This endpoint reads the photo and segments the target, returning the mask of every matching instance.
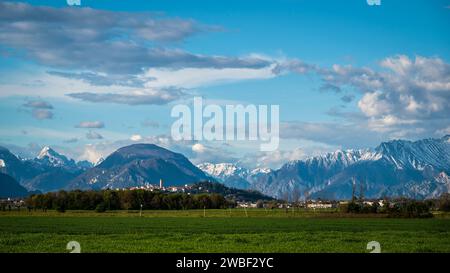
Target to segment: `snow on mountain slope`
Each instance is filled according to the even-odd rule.
[[[70,179],[78,175],[83,171],[89,168],[88,164],[84,166],[78,166],[75,161],[57,153],[49,147],[44,147],[34,159],[22,159],[11,153],[8,149],[0,147],[0,157],[5,166],[0,168],[0,172],[7,174],[12,177],[22,185],[29,190],[38,190],[43,192],[59,190],[65,188]],[[80,165],[84,165],[84,163],[80,161]]]
[[[46,145],[40,152],[36,158],[35,160],[40,163],[50,166],[55,167],[76,167],[75,161],[71,160],[70,160],[66,157],[65,156],[58,153]]]
[[[272,171],[272,169],[268,168],[257,168],[250,171],[251,176],[252,175],[255,175],[266,174]]]
[[[338,151],[320,156],[313,157],[303,160],[288,162],[279,169],[251,181],[251,188],[258,190],[265,194],[280,198],[291,196],[295,192],[301,192],[303,196],[307,195],[317,198],[347,198],[351,197],[353,179],[365,185],[368,197],[393,196],[402,196],[418,198],[434,197],[449,191],[448,182],[448,175],[450,171],[450,137],[446,136],[439,139],[427,139],[415,141],[395,140],[382,143],[374,149]]]
[[[99,165],[105,160],[103,159],[105,158],[101,157],[97,160],[98,161],[93,164],[94,167]]]
[[[419,140],[414,142],[401,140],[397,140],[383,143],[376,148],[376,153],[382,155],[382,157],[392,163],[399,169],[408,168],[422,170],[427,166],[432,166],[435,168],[443,170],[450,170],[450,136],[448,135],[440,139],[429,139]]]
[[[249,173],[249,170],[239,167],[235,164],[229,163],[222,163],[216,164],[208,163],[204,163],[197,166],[200,169],[204,172],[213,177],[222,179],[225,178],[232,176],[246,177]]]
[[[251,170],[241,167],[236,164],[230,163],[220,163],[216,164],[210,163],[204,163],[196,166],[208,175],[222,183],[228,187],[243,189],[247,189],[251,187],[251,182],[253,178],[261,174],[265,174],[269,173],[272,169],[264,168],[259,168]]]
[[[332,153],[328,153],[322,156],[317,156],[310,158],[305,161],[306,165],[324,168],[326,169],[339,168],[347,167],[360,161],[367,160],[378,160],[381,156],[369,150],[348,150],[344,151],[342,150],[338,150]]]

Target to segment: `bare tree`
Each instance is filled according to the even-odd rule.
[[[283,200],[287,203],[289,200],[289,191],[287,190],[286,189],[283,193]]]
[[[359,198],[361,202],[364,200],[365,196],[364,197],[365,190],[365,186],[362,178],[360,181],[360,193]]]
[[[352,202],[354,202],[356,198],[356,182],[354,177],[352,177],[351,181],[352,179]]]
[[[305,190],[303,194],[304,194],[304,199],[306,203],[309,201],[310,197],[310,191],[309,190]]]
[[[298,187],[296,187],[293,189],[292,196],[292,201],[294,202],[298,202],[300,198],[300,191]]]

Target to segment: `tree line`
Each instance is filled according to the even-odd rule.
[[[373,202],[373,204],[369,204],[361,202],[353,201],[347,204],[340,205],[340,211],[348,213],[355,213],[359,214],[376,213],[386,214],[390,217],[411,218],[425,218],[432,217],[431,209],[431,205],[429,202],[413,200],[399,200],[395,202],[387,202],[381,207],[377,202]]]
[[[234,207],[235,203],[224,198],[222,195],[213,193],[208,194],[167,193],[158,191],[134,190],[119,190],[83,191],[79,190],[69,191],[61,191],[55,192],[51,192],[43,194],[37,194],[29,196],[25,201],[29,210],[42,210],[44,211],[52,209],[62,212],[69,210],[94,210],[98,212],[103,212],[107,210],[136,210],[140,209],[153,210],[173,210],[196,209],[216,209]]]
[[[361,200],[355,199],[347,204],[340,205],[340,211],[348,213],[379,213],[386,214],[390,217],[413,218],[426,218],[433,217],[432,210],[450,212],[450,194],[447,193],[442,195],[439,199],[417,200],[402,198],[391,200],[386,200],[382,206],[376,201],[369,204]]]

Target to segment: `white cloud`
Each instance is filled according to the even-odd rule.
[[[428,137],[446,127],[450,122],[450,65],[440,58],[417,56],[413,58],[403,55],[386,58],[379,63],[379,69],[374,68],[333,65],[330,69],[313,67],[309,71],[319,74],[324,82],[324,86],[337,92],[356,92],[363,95],[357,104],[361,112],[365,115],[365,119],[347,119],[348,123],[353,123],[355,127],[364,127],[375,132],[389,133],[385,138],[400,134],[409,137],[418,137],[418,132]],[[299,73],[303,74],[305,70],[301,69]],[[301,64],[302,69],[305,64]]]
[[[40,100],[32,100],[34,101],[29,101],[22,106],[36,109],[53,109],[53,107],[50,103]]]
[[[391,106],[388,101],[385,97],[385,94],[380,91],[375,91],[377,92],[367,93],[365,94],[358,103],[358,106],[363,113],[367,116],[370,117],[375,116],[379,116],[389,112]]]
[[[86,134],[86,138],[90,140],[98,140],[103,139],[103,136],[100,134],[94,131],[90,131]]]
[[[143,138],[142,136],[138,134],[135,134],[131,136],[130,139],[132,141],[137,142],[142,140]]]
[[[206,147],[203,145],[199,143],[197,143],[192,146],[192,151],[196,152],[197,153],[204,153],[206,151]]]
[[[310,154],[308,154],[301,148],[296,148],[291,150],[279,150],[272,152],[268,152],[258,153],[251,155],[247,155],[245,158],[241,159],[240,163],[251,168],[257,167],[260,168],[269,168],[276,169],[280,167],[287,162],[306,158]]]
[[[40,120],[48,119],[52,119],[53,117],[53,112],[49,111],[51,110],[43,109],[33,109],[32,112],[32,116],[37,119]]]
[[[104,128],[104,123],[100,121],[83,121],[81,122],[74,127],[78,128]]]
[[[31,100],[33,101],[29,101],[22,105],[26,108],[31,108],[31,113],[33,117],[39,120],[50,119],[54,118],[53,117],[53,111],[52,113],[53,106],[49,103],[45,101],[41,100]]]
[[[104,156],[104,154],[96,149],[95,145],[89,144],[83,147],[82,153],[77,159],[81,161],[82,160],[86,160],[93,163],[99,162],[97,161]]]
[[[169,88],[167,89],[159,89],[137,90],[131,92],[121,93],[97,93],[91,92],[73,93],[67,94],[67,96],[84,101],[96,103],[112,103],[132,105],[152,105],[150,104],[159,105],[163,105],[175,100],[179,99],[185,95],[184,92],[178,89]]]
[[[2,74],[2,82],[0,85],[0,97],[19,96],[39,96],[65,98],[67,93],[78,93],[82,90],[90,90],[90,92],[103,94],[111,92],[111,86],[94,86],[79,79],[63,78],[65,77],[47,74],[45,68],[33,66],[26,66],[26,69],[18,71],[14,70],[8,71]],[[133,92],[136,88],[119,86],[112,86],[116,92],[124,93]],[[25,83],[34,82],[39,81],[43,83],[39,85],[23,84]]]
[[[419,122],[416,120],[404,120],[392,115],[385,115],[379,118],[372,118],[368,120],[368,128],[373,131],[382,133],[389,132],[396,133],[394,132],[399,131],[399,127],[403,125],[413,125]]]
[[[172,86],[184,88],[193,88],[201,86],[237,81],[256,79],[269,79],[276,76],[273,72],[274,65],[260,68],[224,68],[220,69],[214,68],[194,68],[172,69],[160,69],[156,68],[148,69],[144,76],[149,79],[145,85],[147,87],[165,87]]]
[[[437,130],[436,133],[438,135],[450,135],[450,126],[447,127],[442,129]]]

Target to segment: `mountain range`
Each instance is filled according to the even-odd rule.
[[[198,165],[201,169],[224,184],[234,184],[237,177],[242,178],[239,184],[271,196],[286,199],[313,198],[332,199],[350,199],[354,192],[358,195],[363,195],[368,198],[373,198],[401,196],[420,199],[437,197],[443,193],[450,192],[450,135],[439,139],[427,139],[416,141],[395,140],[382,143],[374,149],[338,151],[320,156],[312,157],[305,160],[292,161],[285,164],[279,169],[264,173],[243,171],[239,167],[221,164],[204,164]],[[224,166],[228,170],[221,170]]]
[[[421,199],[437,197],[443,193],[450,192],[450,135],[437,139],[425,139],[416,141],[396,140],[382,143],[373,149],[353,150],[341,150],[302,160],[288,162],[277,170],[265,169],[248,169],[233,163],[205,163],[195,166],[183,155],[152,144],[136,144],[120,148],[103,160],[94,165],[86,161],[77,162],[58,153],[49,147],[44,147],[34,159],[20,159],[5,148],[0,147],[0,172],[7,175],[29,191],[40,191],[45,192],[63,189],[89,189],[124,188],[149,184],[158,184],[161,178],[166,186],[178,186],[207,180],[218,181],[228,187],[254,190],[273,197],[294,200],[307,198],[338,199],[350,199],[353,194],[362,195],[368,198],[393,197],[401,196]]]

